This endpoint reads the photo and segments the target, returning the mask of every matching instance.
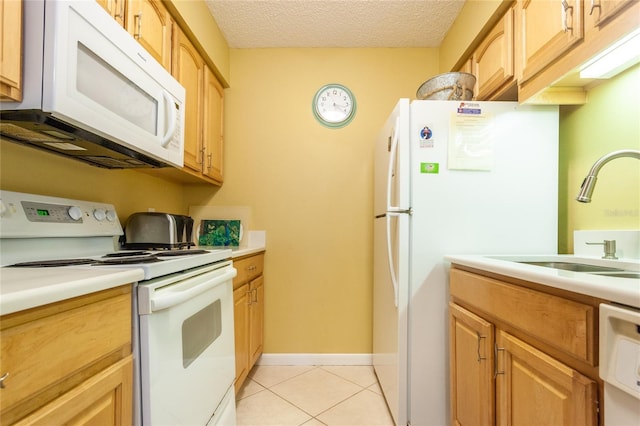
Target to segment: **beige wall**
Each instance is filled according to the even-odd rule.
[[[640,149],[640,64],[624,73],[602,84],[588,92],[588,103],[581,106],[566,106],[561,108],[560,134],[561,146],[560,158],[559,249],[560,253],[573,253],[573,231],[591,229],[640,229],[640,161],[628,158],[617,159],[605,165],[600,171],[591,203],[585,204],[574,201],[581,183],[595,161],[611,151],[622,149]]]
[[[143,173],[129,170],[108,170],[87,165],[78,161],[1,140],[0,145],[0,188],[6,190],[32,193],[76,199],[83,199],[114,204],[120,219],[123,223],[130,214],[136,211],[145,211],[149,208],[153,208],[157,211],[163,211],[187,214],[188,209],[184,202],[182,186],[153,177]]]
[[[373,142],[382,124],[400,97],[415,97],[415,91],[424,80],[438,72],[437,49],[231,49],[232,88],[226,90],[225,141],[225,185],[214,195],[210,189],[198,188],[187,190],[187,201],[193,205],[246,205],[252,208],[254,229],[267,230],[267,250],[265,270],[265,353],[370,353],[372,346],[372,187]],[[316,122],[311,111],[312,97],[321,86],[331,82],[343,83],[352,90],[357,100],[357,113],[352,123],[343,129],[326,129]]]

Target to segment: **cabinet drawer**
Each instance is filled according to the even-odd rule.
[[[0,402],[0,411],[3,415],[20,405],[17,411],[32,409],[68,390],[83,380],[87,370],[102,369],[105,359],[125,357],[131,350],[131,285],[118,288],[8,315],[2,317],[0,374],[8,373]]]
[[[237,276],[233,280],[234,289],[241,284],[251,280],[263,273],[264,257],[264,253],[263,253],[233,261],[233,265],[237,270]]]
[[[452,268],[450,272],[450,292],[452,297],[461,304],[477,309],[489,318],[506,324],[540,341],[570,354],[580,360],[585,361],[591,365],[595,365],[595,345],[594,340],[596,336],[595,307],[545,293]]]

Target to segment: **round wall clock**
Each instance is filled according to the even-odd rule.
[[[312,108],[315,117],[322,125],[332,128],[339,128],[347,125],[354,118],[356,110],[356,101],[352,92],[347,88],[340,84],[327,84],[318,90],[313,99]]]

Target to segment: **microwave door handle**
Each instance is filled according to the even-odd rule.
[[[163,90],[163,98],[168,109],[170,113],[169,122],[169,126],[161,144],[162,147],[166,148],[167,146],[173,138],[177,125],[177,112],[175,107],[173,106],[174,102],[172,96],[165,90]]]

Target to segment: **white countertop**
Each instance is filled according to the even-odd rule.
[[[266,231],[248,231],[246,240],[246,243],[239,246],[197,246],[198,249],[210,250],[223,249],[232,249],[232,259],[233,259],[265,251],[266,247]]]
[[[8,267],[0,268],[0,315],[7,314],[87,294],[100,291],[141,280],[144,276],[142,269],[123,269],[107,268],[103,269],[85,266],[76,266],[72,267],[50,268],[14,268]]]
[[[598,258],[572,255],[524,256],[496,256],[474,255],[448,255],[444,258],[449,262],[541,284],[552,287],[600,298],[606,300],[640,308],[640,279],[615,277],[591,274],[518,263],[518,261],[552,261],[582,263],[611,267],[634,271],[640,271],[640,261],[631,259],[613,260],[603,260]]]

